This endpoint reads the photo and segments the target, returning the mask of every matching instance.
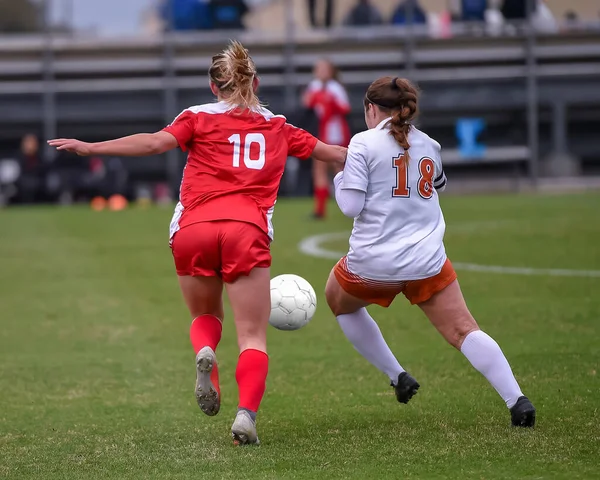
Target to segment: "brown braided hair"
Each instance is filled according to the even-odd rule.
[[[375,80],[369,87],[365,96],[364,103],[365,108],[370,104],[378,107],[380,111],[387,113],[392,117],[388,124],[390,128],[390,133],[398,144],[405,150],[405,161],[409,162],[409,153],[410,145],[408,141],[408,135],[412,126],[410,122],[415,118],[418,112],[418,98],[419,94],[418,90],[409,80],[402,78],[387,76]]]

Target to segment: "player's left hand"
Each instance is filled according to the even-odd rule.
[[[60,151],[67,151],[76,154],[80,156],[89,156],[91,153],[91,144],[74,139],[54,139],[48,141],[48,145],[55,147]]]

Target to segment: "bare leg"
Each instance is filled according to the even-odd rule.
[[[419,305],[431,322],[450,344],[461,351],[478,371],[484,375],[507,404],[508,408],[512,408],[523,395],[508,363],[503,353],[497,343],[480,329],[468,309],[457,280],[433,296],[429,300]]]
[[[478,325],[468,309],[457,280],[448,286],[448,287],[434,295],[426,302],[419,304],[419,306],[427,316],[431,322],[447,341],[459,351],[464,340],[468,334],[479,329]]]
[[[193,319],[203,315],[212,315],[218,318],[222,321],[224,317],[222,293],[223,283],[219,277],[203,277],[179,276],[178,278],[183,297]]]
[[[351,314],[359,310],[359,309],[367,307],[369,303],[352,296],[343,289],[336,278],[333,269],[329,275],[325,290],[325,293],[328,304],[333,314],[337,316],[347,314]]]
[[[270,268],[256,268],[247,276],[243,276],[231,284],[226,284],[228,294],[233,312],[238,338],[240,352],[250,349],[266,352],[266,335],[270,311]]]

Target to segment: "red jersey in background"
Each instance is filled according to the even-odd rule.
[[[351,109],[347,93],[342,85],[337,80],[332,80],[325,82],[314,79],[308,86],[306,93],[306,106],[314,110],[319,121],[319,139],[324,142],[335,145],[347,146],[350,141],[350,129],[346,117],[350,113]]]

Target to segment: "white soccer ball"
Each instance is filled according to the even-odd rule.
[[[312,318],[315,312],[317,303],[315,291],[309,282],[299,276],[291,274],[283,274],[272,279],[270,283],[271,305],[271,311],[269,322],[273,327],[282,330],[296,330],[301,328],[307,324]]]

